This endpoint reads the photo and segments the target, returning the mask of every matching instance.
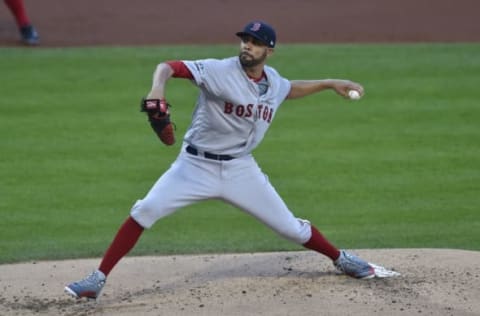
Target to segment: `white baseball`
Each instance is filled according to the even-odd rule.
[[[357,100],[360,99],[360,93],[358,91],[354,90],[350,90],[348,93],[349,98],[353,100]]]

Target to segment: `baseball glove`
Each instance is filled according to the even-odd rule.
[[[164,144],[169,146],[175,144],[174,124],[170,121],[170,117],[169,108],[171,105],[167,103],[165,99],[147,99],[143,98],[141,101],[141,111],[147,113],[148,119],[152,128],[156,134],[159,138]]]

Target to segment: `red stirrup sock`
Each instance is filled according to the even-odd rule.
[[[137,242],[139,238],[144,230],[144,228],[135,221],[132,217],[128,217],[128,218],[121,227],[118,232],[105,254],[99,267],[99,270],[107,276],[118,262],[122,258],[132,249]]]
[[[14,16],[17,23],[18,27],[22,27],[26,26],[30,24],[30,22],[27,16],[25,8],[23,2],[23,0],[4,0],[4,1]]]
[[[340,251],[327,240],[314,226],[311,226],[311,230],[312,234],[311,238],[303,245],[306,248],[316,251],[329,257],[333,261],[337,259],[340,255]]]

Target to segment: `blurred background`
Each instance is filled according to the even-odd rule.
[[[261,1],[207,0],[198,1],[180,0],[173,1],[157,0],[132,1],[128,0],[41,0],[24,0],[25,6],[32,22],[40,33],[42,46],[124,45],[195,44],[229,43],[236,42],[232,34],[240,29],[248,20],[261,19],[273,25],[277,30],[280,43],[324,42],[421,42],[425,41],[460,42],[480,40],[480,24],[478,20],[480,0],[370,0],[366,1],[350,0],[265,0]],[[18,45],[18,32],[11,15],[5,7],[0,9],[0,46]]]

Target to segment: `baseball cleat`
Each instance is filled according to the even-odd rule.
[[[354,255],[347,252],[341,249],[341,253],[338,259],[334,261],[334,266],[341,272],[345,273],[345,274],[358,279],[369,279],[375,277],[375,271],[373,267],[367,262]]]
[[[39,43],[39,36],[36,30],[33,26],[34,25],[27,25],[20,28],[20,32],[21,38],[23,43],[27,45],[38,45]]]
[[[96,299],[99,295],[105,284],[106,278],[104,274],[100,271],[96,270],[89,275],[85,278],[79,281],[74,282],[70,284],[65,287],[65,292],[75,298],[79,299],[83,297],[90,299]]]

